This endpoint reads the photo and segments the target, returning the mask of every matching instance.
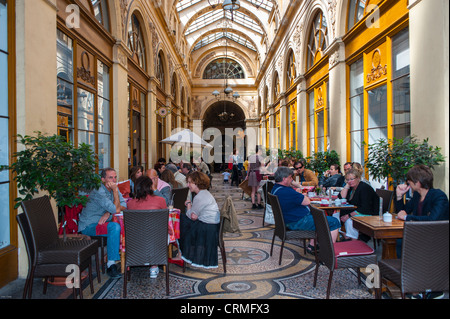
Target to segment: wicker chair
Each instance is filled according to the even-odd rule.
[[[303,240],[304,250],[305,255],[306,253],[306,239],[310,239],[315,237],[315,232],[306,230],[287,230],[284,220],[280,204],[277,196],[269,193],[267,194],[269,203],[272,207],[272,210],[274,215],[275,223],[274,235],[273,236],[270,253],[270,256],[272,256],[275,237],[278,236],[281,241],[282,241],[279,260],[279,265],[281,265],[282,257],[284,246],[285,240]]]
[[[124,281],[123,288],[123,297],[127,298],[127,282],[130,280],[131,268],[136,266],[143,267],[143,266],[162,265],[166,266],[166,295],[169,295],[169,273],[168,250],[168,227],[169,209],[161,209],[159,210],[126,210],[123,212],[126,241],[125,254],[125,272],[123,277]]]
[[[262,226],[264,227],[266,212],[266,207],[268,203],[268,196],[267,196],[271,191],[274,185],[274,183],[272,182],[267,181],[267,182],[263,184],[262,188],[264,197],[264,210],[262,222]]]
[[[376,264],[377,259],[373,249],[363,242],[364,241],[356,240],[332,243],[331,234],[325,212],[312,206],[310,206],[311,212],[312,213],[316,229],[315,251],[316,251],[315,257],[316,265],[313,286],[316,287],[318,271],[320,264],[323,263],[330,271],[326,296],[327,299],[329,299],[333,274],[334,270],[338,268],[356,268],[358,275],[358,283],[361,284],[360,273],[360,267],[366,267],[370,264]],[[316,246],[319,245],[320,249]]]
[[[75,299],[77,288],[81,299],[83,298],[81,283],[81,272],[88,267],[91,293],[94,292],[92,277],[92,270],[91,257],[95,255],[98,282],[101,282],[98,253],[98,242],[94,240],[79,239],[73,240],[70,239],[66,240],[58,238],[58,233],[52,207],[48,195],[38,198],[22,202],[22,208],[24,213],[17,216],[18,223],[23,235],[27,249],[29,264],[28,273],[23,294],[23,298],[31,298],[32,293],[33,281],[35,277],[45,277],[44,294],[46,293],[48,277],[58,276],[59,277],[66,277],[70,274],[66,271],[68,265],[78,265],[78,277],[79,287],[73,286]]]
[[[449,291],[449,220],[445,221],[415,221],[405,222],[402,243],[402,252],[401,259],[383,259],[378,262],[380,273],[380,284],[382,277],[390,280],[400,288],[403,300],[406,293],[415,293],[429,291]],[[378,289],[377,297],[381,299],[381,285]]]
[[[186,212],[185,202],[187,198],[189,191],[189,187],[186,187],[182,188],[172,189],[172,193],[174,204],[174,208],[180,209],[180,213],[183,214]]]

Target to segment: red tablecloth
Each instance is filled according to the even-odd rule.
[[[173,209],[173,210],[169,212],[169,220],[168,227],[173,230],[169,241],[171,243],[176,242],[176,240],[180,238],[180,210],[178,209]],[[125,237],[123,219],[123,213],[119,213],[113,215],[112,221],[115,222],[119,223],[121,227],[120,240],[120,251],[123,252],[125,251]]]

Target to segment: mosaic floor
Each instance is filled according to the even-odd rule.
[[[298,241],[286,241],[283,253],[282,264],[278,265],[281,241],[277,238],[274,247],[273,256],[269,256],[273,231],[273,226],[262,227],[263,210],[251,210],[251,200],[242,199],[242,191],[237,187],[222,183],[221,175],[214,174],[212,192],[221,208],[226,197],[230,195],[237,211],[241,233],[228,233],[224,234],[227,259],[227,274],[223,273],[222,262],[219,255],[219,268],[206,270],[189,266],[184,274],[181,267],[171,264],[169,268],[170,272],[170,296],[165,295],[165,276],[162,270],[156,279],[149,279],[149,268],[134,268],[128,286],[128,299],[279,299],[323,299],[326,295],[326,289],[329,272],[325,266],[320,266],[317,287],[313,288],[313,280],[315,265],[313,256],[303,254],[303,243]],[[353,270],[340,269],[335,271],[330,299],[372,299],[373,297],[364,283],[358,285],[356,274]],[[95,292],[91,295],[87,280],[83,282],[84,299],[122,299],[123,279],[111,279],[105,273],[100,284],[94,278]],[[42,280],[35,278],[32,299],[72,299],[72,289],[50,285],[46,295],[42,294]],[[0,299],[21,299],[24,279],[18,279],[0,290]]]
[[[314,263],[312,255],[304,255],[301,242],[286,242],[283,253],[282,264],[278,265],[281,242],[276,238],[275,242],[273,256],[269,256],[273,231],[273,226],[262,227],[263,210],[252,210],[250,200],[242,200],[242,192],[239,188],[222,183],[218,173],[213,180],[213,187],[211,192],[215,197],[220,208],[227,196],[232,195],[238,216],[241,233],[234,234],[230,233],[225,234],[225,243],[227,258],[227,274],[223,273],[222,262],[219,255],[219,269],[205,270],[189,266],[184,274],[182,268],[176,265],[170,265],[170,296],[165,296],[165,275],[161,272],[157,279],[149,279],[149,268],[135,268],[128,286],[128,299],[159,298],[163,299],[170,298],[233,299],[304,298],[325,298],[327,281],[329,272],[327,268],[323,266],[319,268],[319,277],[317,287],[313,288]],[[333,280],[331,298],[344,299],[369,299],[374,298],[364,284],[358,285],[356,273],[350,270],[336,270]],[[100,291],[91,297],[102,299],[115,299],[122,298],[123,280],[112,280]]]

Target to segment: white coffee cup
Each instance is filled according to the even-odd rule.
[[[340,199],[336,199],[335,202],[335,206],[341,206],[342,203]]]
[[[347,203],[347,199],[346,198],[342,198],[341,200],[341,204],[344,205],[348,204]]]
[[[313,192],[308,192],[308,197],[315,197],[315,193]]]

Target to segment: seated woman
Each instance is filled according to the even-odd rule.
[[[184,261],[197,267],[208,268],[218,268],[218,248],[220,217],[220,212],[215,199],[207,189],[210,183],[209,178],[205,173],[196,171],[191,173],[187,177],[188,186],[191,192],[196,194],[192,203],[188,199],[185,203],[187,209],[186,214],[180,215],[180,237],[179,241],[181,254],[181,257]]]
[[[129,178],[130,184],[130,197],[134,197],[135,189],[135,185],[136,181],[139,177],[143,176],[143,172],[144,170],[143,166],[139,165],[137,166],[133,166],[130,171],[130,180]]]
[[[159,196],[153,195],[152,183],[153,185],[152,179],[147,176],[141,176],[136,180],[135,189],[135,197],[127,202],[127,209],[132,210],[147,210],[166,209],[167,207],[165,199]],[[158,266],[152,266],[150,269],[150,278],[156,278],[159,272]],[[169,234],[171,234],[171,230],[169,227]]]
[[[338,164],[332,164],[331,166],[330,164],[330,169],[325,174],[329,176],[328,177],[324,182],[322,186],[326,188],[331,187],[343,187],[345,180],[344,176],[341,174],[340,167]]]
[[[161,174],[160,180],[164,181],[170,185],[171,189],[171,190],[179,188],[183,187],[182,186],[175,178],[174,173],[169,169],[165,169]]]
[[[364,182],[361,182],[361,173],[359,170],[352,168],[346,172],[345,176],[347,184],[342,190],[339,195],[339,198],[346,198],[347,202],[357,207],[356,211],[341,216],[341,221],[345,223],[346,235],[346,239],[358,239],[359,232],[353,227],[353,223],[351,217],[359,215],[374,215],[378,214],[379,204],[379,198],[374,189],[368,184]]]
[[[416,165],[409,170],[406,176],[406,184],[398,185],[396,189],[396,198],[395,205],[397,213],[397,218],[407,221],[415,220],[418,221],[426,221],[449,220],[449,202],[445,193],[439,189],[433,189],[433,174],[430,168],[424,165]],[[411,189],[414,191],[412,199],[405,204],[403,201],[403,195]]]

